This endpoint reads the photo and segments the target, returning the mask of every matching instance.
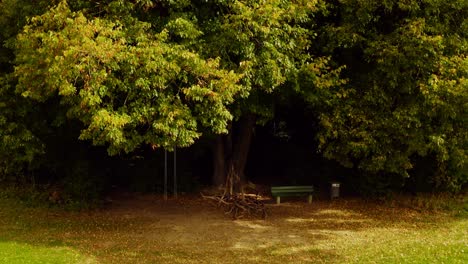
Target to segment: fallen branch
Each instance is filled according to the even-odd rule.
[[[262,196],[254,194],[249,194],[239,193],[231,195],[204,195],[202,192],[201,196],[205,199],[210,200],[216,202],[217,207],[222,207],[226,214],[230,214],[233,219],[238,219],[246,217],[259,217],[265,220],[266,216],[266,211],[265,206],[263,200],[265,200]]]
[[[252,194],[244,193],[244,189],[241,185],[239,176],[235,172],[233,165],[231,164],[230,170],[229,170],[224,187],[224,191],[222,195],[216,195],[208,196],[201,194],[204,199],[212,200],[217,202],[217,207],[223,207],[226,214],[230,214],[233,219],[237,219],[247,217],[260,217],[265,220],[266,214],[265,206],[263,200],[265,200],[263,197],[257,194]],[[241,187],[239,192],[233,192],[239,188],[234,187]]]

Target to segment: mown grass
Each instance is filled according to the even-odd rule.
[[[28,244],[20,244],[22,243],[7,241],[9,242],[0,242],[0,263],[22,264],[33,263],[79,263],[97,263],[93,258],[83,256],[72,249],[67,247],[53,246],[36,246]]]
[[[443,225],[430,228],[410,228],[404,227],[382,228],[371,228],[362,232],[348,232],[340,233],[333,241],[333,246],[330,242],[327,247],[334,247],[336,251],[342,252],[341,259],[348,263],[468,263],[468,245],[466,240],[468,225],[466,221],[461,221]]]
[[[148,199],[133,198],[119,202],[106,210],[81,212],[66,212],[56,209],[26,207],[13,198],[0,198],[0,263],[468,263],[468,220],[466,216],[466,198],[450,201],[451,206],[443,210],[418,207],[419,200],[380,204],[358,200],[319,201],[309,205],[301,201],[269,206],[270,216],[265,220],[241,220],[233,221],[200,200],[185,198],[165,202],[156,196]]]

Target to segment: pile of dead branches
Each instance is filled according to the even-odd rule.
[[[258,194],[246,193],[244,191],[244,186],[241,186],[239,182],[239,177],[233,173],[233,169],[227,176],[227,180],[222,194],[214,195],[207,195],[201,194],[204,199],[212,201],[217,207],[224,209],[225,213],[231,215],[233,219],[248,218],[260,218],[265,219],[267,215],[264,202],[265,198]],[[240,186],[239,191],[235,191],[237,186]]]
[[[217,195],[202,195],[203,198],[209,200],[214,201],[214,204],[220,208],[224,209],[226,214],[231,215],[233,219],[248,218],[259,218],[266,219],[266,211],[262,196],[254,194],[236,193],[237,194]]]

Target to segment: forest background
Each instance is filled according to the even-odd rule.
[[[310,1],[162,0],[42,1],[2,0],[0,6],[0,183],[33,189],[28,197],[47,200],[51,189],[59,189],[65,203],[79,206],[97,201],[114,188],[143,192],[161,192],[163,183],[164,151],[177,151],[179,190],[192,193],[202,186],[223,184],[229,171],[240,177],[239,184],[249,181],[263,185],[314,184],[319,190],[326,191],[330,181],[341,181],[347,194],[386,195],[392,192],[461,192],[467,188],[468,108],[468,1],[412,0],[374,1],[368,0]]]

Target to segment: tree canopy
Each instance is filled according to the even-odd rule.
[[[48,150],[46,136],[54,135],[56,129],[78,121],[78,135],[69,135],[107,148],[109,154],[131,153],[145,146],[168,149],[191,146],[204,135],[213,135],[214,181],[221,184],[231,166],[239,176],[243,173],[254,128],[274,118],[278,104],[293,105],[298,99],[314,111],[320,127],[310,137],[315,138],[320,152],[326,157],[375,178],[388,177],[403,179],[410,177],[419,157],[427,157],[437,164],[432,182],[442,189],[458,190],[467,182],[468,114],[468,5],[466,1],[417,0],[401,1],[349,0],[327,1],[241,0],[127,1],[115,0],[93,1],[37,1],[5,0],[0,3],[0,20],[2,43],[0,50],[0,163],[4,173],[15,167],[33,167],[34,161]]]
[[[347,65],[346,75],[349,81],[347,85],[332,89],[327,102],[329,109],[321,114],[321,128],[318,138],[326,156],[336,159],[349,166],[356,165],[368,172],[397,174],[408,177],[408,171],[413,168],[415,156],[434,155],[438,165],[438,184],[458,186],[467,180],[467,161],[468,75],[468,37],[468,3],[464,1],[447,2],[443,1],[342,1],[331,8],[333,14],[324,28],[324,37],[328,42],[323,49],[332,52],[337,61]]]
[[[226,107],[243,88],[237,84],[240,75],[219,68],[219,59],[204,59],[187,49],[182,45],[167,42],[169,31],[165,29],[157,33],[149,29],[151,25],[131,18],[120,21],[110,21],[105,18],[87,19],[82,12],[71,12],[66,3],[62,3],[41,16],[35,17],[17,38],[15,61],[16,65],[14,73],[18,80],[16,90],[26,97],[43,101],[58,95],[62,104],[68,107],[67,116],[80,119],[86,126],[79,138],[92,140],[94,144],[108,144],[111,154],[122,150],[130,152],[143,143],[159,147],[187,146],[193,144],[194,140],[200,136],[199,126],[211,129],[216,133],[226,132],[226,123],[233,117]]]

